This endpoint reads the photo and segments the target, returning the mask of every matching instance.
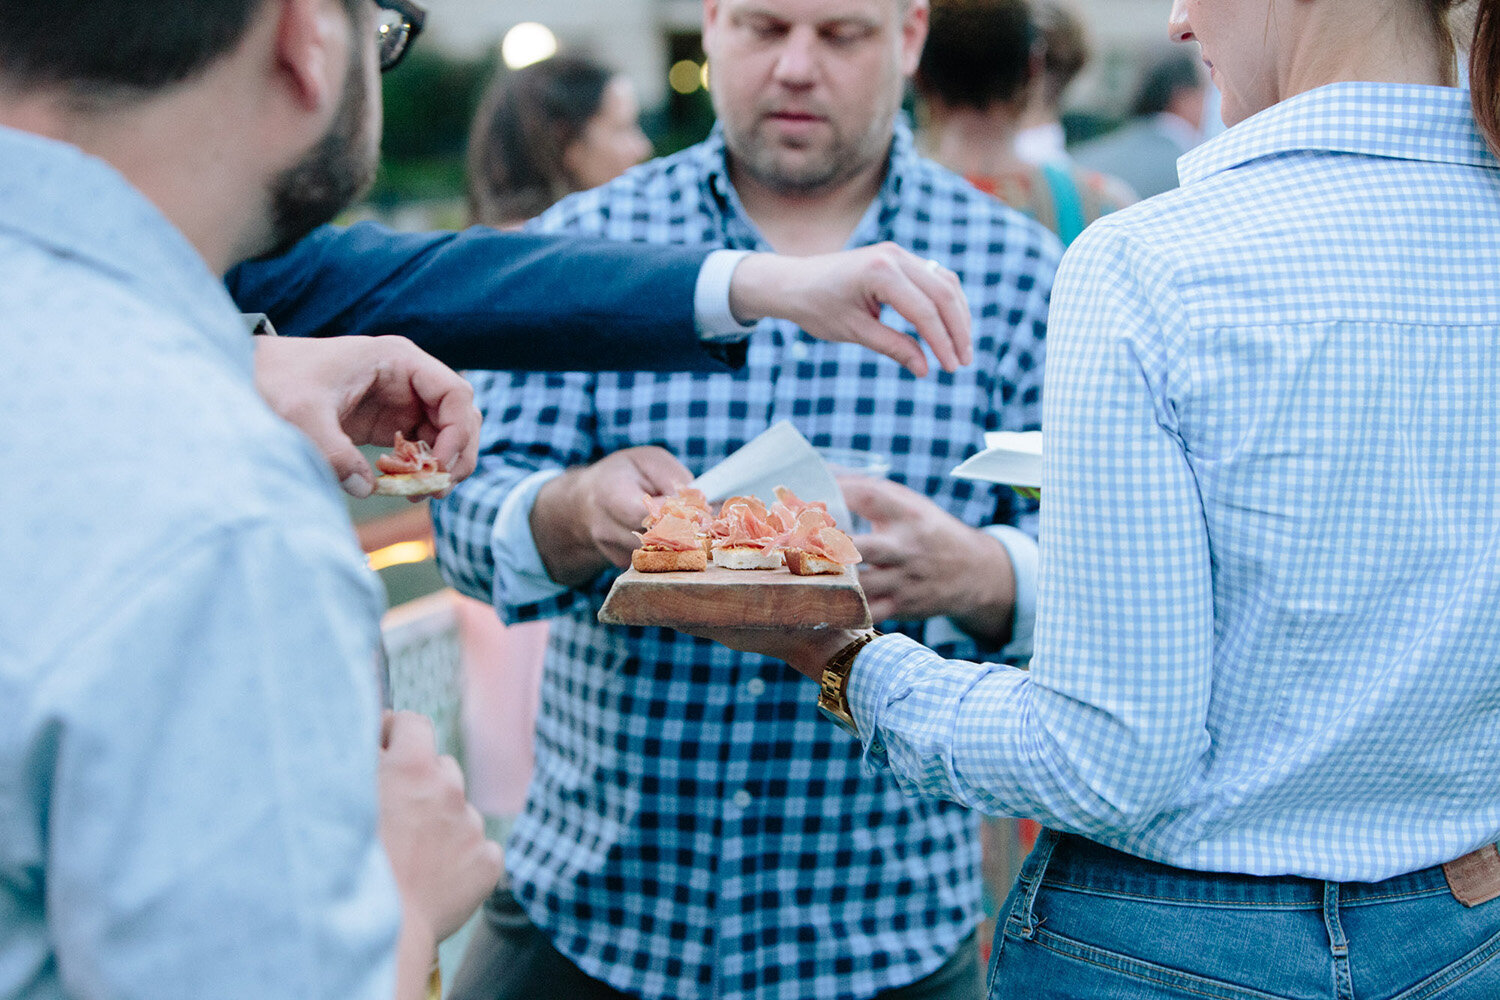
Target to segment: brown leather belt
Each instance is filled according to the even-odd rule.
[[[1500,896],[1500,852],[1495,844],[1489,844],[1441,866],[1452,895],[1466,907],[1472,907]]]

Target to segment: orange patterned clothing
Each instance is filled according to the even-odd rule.
[[[1031,217],[1058,235],[1065,245],[1097,218],[1137,201],[1134,193],[1123,181],[1106,174],[1073,166],[1047,164],[1031,166],[999,174],[969,175],[966,179],[977,188]]]

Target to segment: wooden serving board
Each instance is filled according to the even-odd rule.
[[[743,627],[866,628],[872,625],[865,597],[852,567],[837,575],[796,576],[783,567],[775,570],[729,570],[711,565],[703,572],[640,573],[632,567],[616,579],[597,617],[604,624],[664,626],[678,628],[705,627]]]

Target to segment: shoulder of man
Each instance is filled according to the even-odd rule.
[[[598,187],[566,196],[532,221],[526,228],[544,232],[561,230],[609,233],[612,220],[654,210],[663,211],[682,202],[685,192],[694,191],[702,181],[706,167],[704,143],[700,143],[670,155],[656,158],[631,168],[616,178]]]

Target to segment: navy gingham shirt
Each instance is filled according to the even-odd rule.
[[[785,321],[763,321],[751,337],[745,367],[726,374],[473,375],[485,418],[480,469],[434,509],[441,565],[456,587],[495,604],[507,621],[553,616],[531,793],[506,855],[519,900],[561,951],[592,976],[645,997],[859,998],[915,981],[939,967],[976,925],[980,898],[975,818],[950,802],[905,796],[890,777],[862,765],[860,743],[818,715],[814,687],[783,664],[661,629],[600,625],[595,616],[615,574],[520,605],[503,582],[519,548],[538,472],[585,464],[632,445],[663,446],[699,474],[780,419],[790,420],[815,445],[869,450],[890,456],[892,478],[926,494],[968,524],[1014,523],[1034,533],[1036,514],[1009,490],[951,478],[953,465],[980,448],[984,431],[1038,428],[1045,311],[1060,248],[1043,229],[913,152],[909,130],[899,124],[884,185],[851,240],[851,246],[891,240],[958,273],[973,310],[976,362],[959,372],[916,379],[894,362],[858,346],[817,341]],[[721,135],[636,169],[608,185],[567,199],[540,219],[541,227],[640,241],[767,249],[730,187]],[[888,624],[955,656],[982,657],[973,643],[941,618],[929,623]]]

